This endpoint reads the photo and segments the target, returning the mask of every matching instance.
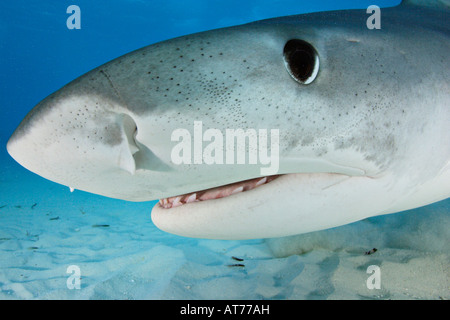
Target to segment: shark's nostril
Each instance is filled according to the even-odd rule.
[[[124,118],[123,123],[124,131],[128,140],[129,150],[134,160],[135,170],[142,169],[142,170],[159,171],[170,171],[171,167],[164,162],[157,156],[143,143],[139,142],[138,135],[139,130],[136,123],[131,116],[123,114]]]
[[[169,165],[164,162],[147,147],[136,140],[135,142],[138,147],[138,151],[132,155],[135,161],[136,170],[137,169],[155,171],[170,171],[173,169]]]
[[[135,122],[132,117],[126,114],[122,114],[121,116],[123,117],[122,121],[123,131],[126,138],[128,142],[128,146],[130,154],[134,157],[135,154],[140,150],[138,146],[135,138],[137,134],[137,126]]]
[[[131,116],[124,114],[122,124],[123,122],[123,129],[129,144],[131,154],[134,155],[137,151],[138,153],[139,149],[136,144],[135,139],[135,137],[137,133],[137,127],[135,122],[131,117]]]

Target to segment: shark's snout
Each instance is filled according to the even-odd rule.
[[[7,143],[7,149],[9,153],[15,160],[26,168],[46,178],[71,187],[81,188],[92,183],[103,184],[108,172],[121,170],[132,176],[136,169],[135,160],[133,155],[139,150],[134,141],[136,125],[131,116],[120,111],[120,103],[113,99],[105,99],[97,89],[103,82],[89,80],[89,76],[65,86],[65,90],[61,90],[43,100],[31,111],[14,132]]]

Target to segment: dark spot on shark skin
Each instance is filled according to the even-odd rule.
[[[315,140],[314,137],[310,136],[308,137],[306,137],[302,139],[301,144],[303,146],[311,145],[314,141]]]
[[[113,146],[121,144],[123,139],[122,136],[121,132],[121,128],[117,123],[113,123],[104,128],[104,133],[103,137],[104,137],[103,141],[108,144],[108,145]]]

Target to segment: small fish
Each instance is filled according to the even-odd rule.
[[[243,261],[245,260],[234,256],[230,257],[234,260],[239,261]]]
[[[374,248],[370,250],[366,252],[365,251],[365,255],[370,255],[376,252],[377,250],[378,249]]]
[[[1,209],[7,206],[8,205],[2,205],[1,207],[0,205],[0,209]]]
[[[36,250],[40,248],[33,246],[31,247],[26,248],[30,250]]]
[[[37,205],[37,203],[34,203],[31,207],[31,209],[34,209]]]
[[[110,226],[111,225],[103,224],[94,224],[96,225],[92,225],[92,227],[97,228],[105,228]]]
[[[60,219],[58,215],[57,217],[50,218],[49,220],[59,220]]]
[[[22,208],[22,206],[20,205],[16,205],[15,208]]]
[[[228,265],[228,267],[245,267],[245,265],[243,264],[232,264]]]

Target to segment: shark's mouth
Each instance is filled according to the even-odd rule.
[[[230,196],[234,194],[251,190],[268,183],[276,179],[282,175],[275,175],[273,176],[261,177],[257,178],[233,183],[187,194],[166,198],[159,200],[159,205],[163,208],[168,209],[177,207],[185,204],[190,203],[209,200],[222,198]]]

